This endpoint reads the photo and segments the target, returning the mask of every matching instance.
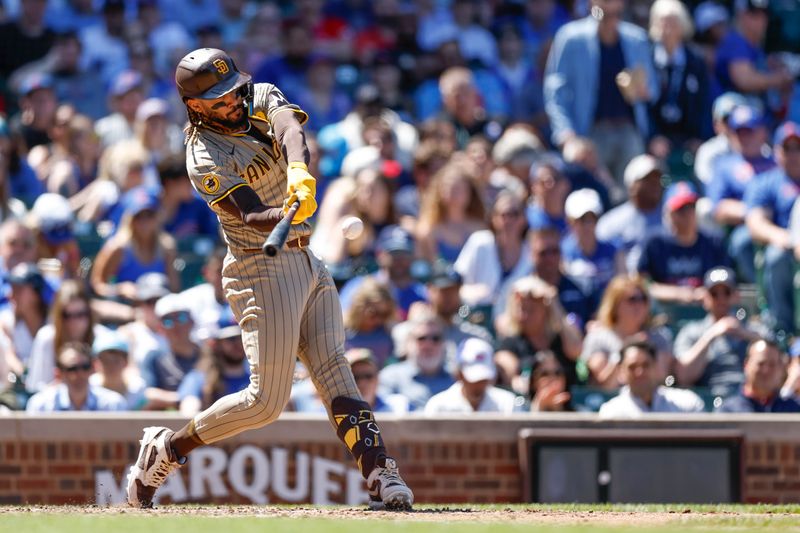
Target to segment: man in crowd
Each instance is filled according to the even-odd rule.
[[[699,196],[692,184],[688,182],[678,182],[671,185],[667,191],[664,208],[667,225],[663,230],[652,235],[646,241],[637,262],[637,271],[649,278],[652,282],[649,287],[650,293],[654,299],[667,302],[692,303],[698,302],[702,297],[703,292],[701,288],[704,274],[716,265],[728,265],[730,261],[720,241],[699,231],[697,222],[696,205]]]
[[[379,390],[382,395],[400,394],[408,398],[412,410],[421,410],[432,396],[448,388],[455,382],[445,366],[446,358],[443,329],[439,319],[431,313],[421,313],[412,319],[412,323],[408,337],[407,360],[388,366],[381,371],[379,377]]]
[[[744,371],[745,379],[739,394],[726,399],[717,410],[718,412],[733,413],[762,413],[766,412],[775,413],[800,412],[800,404],[795,397],[782,398],[780,392],[786,371],[786,362],[785,357],[776,344],[769,340],[759,339],[749,345],[744,365]]]
[[[517,397],[512,393],[494,386],[497,373],[493,360],[495,351],[490,344],[480,339],[473,338],[465,341],[459,346],[457,357],[457,382],[446,390],[433,396],[425,406],[425,415],[437,415],[454,413],[465,414],[476,412],[490,412],[508,414],[523,410],[524,400],[517,401]]]
[[[74,411],[122,411],[127,409],[127,403],[124,397],[118,393],[99,386],[90,385],[89,378],[93,371],[94,365],[91,349],[88,345],[77,343],[66,343],[56,356],[56,365],[55,376],[59,383],[52,385],[31,397],[27,404],[26,409],[27,413],[36,413]]]
[[[574,135],[589,136],[596,144],[601,158],[618,181],[622,175],[623,170],[632,158],[644,152],[644,139],[649,129],[647,104],[658,100],[659,87],[651,59],[651,47],[646,34],[642,29],[621,20],[627,4],[625,0],[592,0],[592,16],[566,24],[556,34],[548,58],[544,84],[545,108],[551,122],[553,142],[560,147]]]
[[[764,270],[763,283],[770,314],[775,323],[775,328],[789,331],[794,328],[794,305],[792,292],[794,271],[791,236],[788,230],[791,211],[800,192],[800,125],[787,121],[776,130],[773,148],[778,166],[760,176],[749,184],[745,191],[744,201],[747,209],[746,223],[754,242],[764,246]]]
[[[679,332],[674,343],[674,351],[676,358],[676,376],[679,385],[687,387],[701,386],[708,387],[712,396],[725,398],[736,393],[745,378],[742,370],[748,344],[759,338],[763,331],[757,330],[755,326],[744,322],[732,314],[735,306],[738,302],[738,292],[734,271],[727,267],[719,266],[708,271],[704,278],[704,293],[702,302],[707,314],[703,319],[687,323]]]
[[[650,412],[664,412],[683,413],[700,412],[704,410],[704,401],[692,391],[660,386],[657,380],[656,349],[645,337],[635,336],[626,341],[620,351],[621,357],[621,379],[625,385],[617,396],[603,403],[598,414],[603,418],[635,418]]]

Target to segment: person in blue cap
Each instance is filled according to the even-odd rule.
[[[728,120],[728,124],[733,133],[730,153],[719,157],[715,162],[713,176],[706,189],[706,194],[712,205],[712,214],[717,223],[730,229],[728,249],[730,256],[736,260],[737,269],[743,281],[751,283],[755,281],[754,253],[751,235],[744,223],[746,209],[743,200],[746,187],[757,175],[773,168],[776,164],[771,155],[765,155],[767,132],[763,115],[757,106],[740,105],[733,110]]]
[[[792,287],[795,269],[791,236],[788,230],[791,212],[796,200],[800,194],[800,125],[787,121],[776,130],[773,147],[778,166],[758,177],[747,186],[744,197],[746,208],[746,223],[754,242],[764,246],[764,273],[763,284],[768,306],[768,313],[774,321],[775,328],[791,332],[794,328],[794,299]]]
[[[59,194],[51,193],[43,193],[36,201],[31,210],[32,219],[38,238],[38,258],[43,259],[54,259],[58,260],[59,277],[66,279],[73,279],[77,277],[80,266],[80,253],[73,230],[74,216],[68,200]]]
[[[94,290],[100,296],[110,298],[120,297],[132,301],[136,299],[136,280],[143,274],[150,272],[160,272],[168,276],[172,290],[177,291],[180,284],[180,278],[173,265],[176,255],[176,246],[172,237],[162,231],[158,211],[160,206],[158,198],[145,188],[141,187],[130,190],[123,196],[124,214],[118,231],[114,237],[105,243],[98,254],[91,275],[91,283]]]
[[[663,208],[666,221],[665,228],[649,237],[644,244],[636,265],[636,270],[651,279],[650,294],[654,299],[667,302],[696,303],[702,299],[703,291],[702,286],[704,274],[715,265],[730,266],[730,260],[719,239],[708,236],[698,229],[697,218],[695,206],[699,196],[694,186],[687,182],[676,182],[667,189]]]

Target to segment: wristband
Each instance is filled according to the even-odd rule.
[[[288,164],[288,168],[299,168],[308,171],[307,165],[303,162],[295,161],[296,162],[291,162]]]

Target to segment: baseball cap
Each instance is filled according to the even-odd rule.
[[[160,98],[149,98],[140,104],[136,111],[135,120],[139,122],[145,121],[150,118],[157,116],[167,116],[169,113],[169,104],[164,100]]]
[[[36,91],[42,89],[53,89],[54,85],[53,79],[49,74],[38,72],[27,75],[20,83],[18,92],[20,96],[27,96]]]
[[[728,12],[724,7],[712,1],[706,1],[699,4],[694,11],[694,19],[695,27],[698,33],[703,33],[713,26],[720,23],[728,21]]]
[[[222,313],[216,323],[216,327],[213,332],[210,338],[219,339],[224,339],[241,336],[242,331],[240,326],[230,311]]]
[[[687,205],[693,204],[698,200],[699,196],[695,188],[691,183],[684,181],[680,181],[670,185],[665,194],[665,208],[671,212],[678,210]]]
[[[168,294],[157,300],[154,310],[157,317],[162,318],[170,314],[182,311],[191,311],[185,297],[183,297],[178,294]]]
[[[743,105],[738,105],[732,110],[728,119],[728,126],[735,130],[748,128],[751,129],[763,125],[763,113],[757,108],[747,104]]]
[[[136,297],[137,301],[143,302],[154,299],[158,299],[170,294],[168,277],[163,273],[159,272],[149,272],[139,276],[136,281]]]
[[[788,121],[783,123],[776,129],[774,137],[774,146],[781,145],[788,139],[792,138],[796,138],[800,139],[800,125],[792,121]]]
[[[712,110],[712,115],[715,120],[723,120],[727,122],[727,120],[733,110],[738,106],[743,105],[747,105],[748,101],[743,95],[735,92],[726,92],[716,98],[713,103]]]
[[[735,9],[737,13],[744,11],[758,11],[767,10],[769,7],[769,0],[736,0],[734,4]]]
[[[31,210],[31,214],[38,228],[49,244],[56,245],[61,244],[70,240],[73,238],[72,224],[73,222],[73,215],[72,210],[67,199],[60,195],[55,193],[44,193],[37,198]]]
[[[114,331],[109,331],[96,337],[92,345],[92,350],[95,356],[99,355],[101,352],[114,350],[129,353],[129,346],[126,340],[118,333]]]
[[[159,198],[145,187],[137,187],[124,194],[122,201],[124,208],[124,215],[134,216],[146,210],[156,211],[160,205]]]
[[[735,273],[731,268],[723,266],[716,266],[707,271],[704,277],[703,284],[705,288],[709,289],[714,286],[722,284],[734,289],[736,288]]]
[[[527,156],[534,157],[543,150],[541,141],[530,131],[526,129],[518,127],[512,127],[505,132],[496,142],[492,150],[492,158],[497,165],[505,165],[517,158],[523,156]]]
[[[494,380],[496,376],[496,368],[493,360],[494,350],[487,341],[475,337],[464,340],[458,347],[456,360],[458,368],[462,375],[464,380],[470,383],[486,380]]]
[[[584,188],[571,192],[565,201],[565,213],[568,218],[574,220],[579,219],[589,212],[593,213],[599,217],[603,211],[601,200],[598,193],[594,189]]]
[[[655,171],[663,172],[659,160],[648,154],[643,154],[633,158],[625,168],[623,177],[626,187],[630,187],[636,182],[646,177]]]
[[[402,252],[413,253],[414,249],[414,241],[410,234],[402,228],[396,225],[391,225],[383,229],[379,234],[377,241],[377,248],[382,251],[387,252]]]
[[[33,263],[22,263],[17,265],[8,273],[7,278],[8,283],[12,285],[29,285],[38,291],[41,291],[45,286],[45,280],[39,268]]]
[[[377,362],[375,358],[374,353],[370,348],[351,348],[345,352],[344,356],[348,363],[351,366],[359,362],[367,362],[372,364],[377,367]]]
[[[433,270],[428,281],[429,285],[439,288],[446,288],[461,285],[463,281],[462,276],[450,265],[437,265]]]
[[[142,85],[143,79],[139,72],[132,70],[125,70],[117,75],[112,82],[109,91],[112,96],[121,96]]]

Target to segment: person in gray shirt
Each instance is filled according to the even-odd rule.
[[[700,386],[709,388],[712,395],[725,398],[737,393],[744,380],[743,365],[748,344],[768,333],[766,329],[754,324],[748,324],[731,313],[738,299],[737,285],[734,272],[729,268],[720,266],[710,269],[704,276],[705,293],[702,302],[707,314],[703,319],[687,323],[679,332],[674,343],[674,351],[676,358],[676,377],[679,385],[686,387]]]

